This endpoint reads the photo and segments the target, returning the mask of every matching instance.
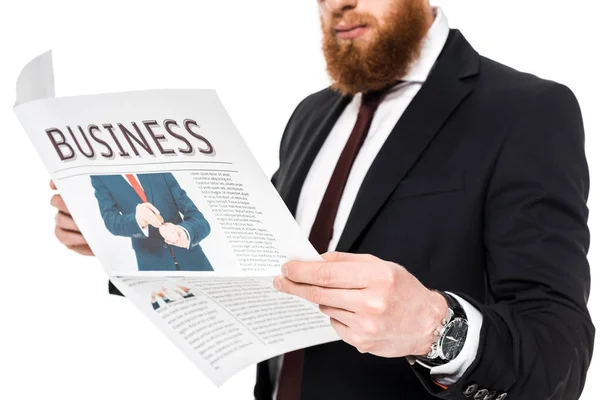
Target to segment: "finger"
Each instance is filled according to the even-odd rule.
[[[77,246],[67,246],[69,249],[74,251],[79,254],[87,256],[93,256],[94,254],[90,247],[87,245],[81,245]]]
[[[178,236],[177,235],[172,229],[164,229],[165,226],[163,224],[159,229],[162,236],[167,240],[171,241],[171,242],[177,239]]]
[[[51,178],[49,185],[50,183],[50,188],[53,190],[57,190],[57,188],[55,184]]]
[[[148,221],[149,224],[155,228],[160,228],[161,224],[158,220],[151,220],[153,221]]]
[[[366,340],[361,336],[356,334],[356,333],[352,328],[337,320],[333,318],[330,318],[330,323],[332,327],[340,337],[343,341],[356,348],[359,352],[364,353],[369,353],[373,350],[376,345],[384,342],[374,342],[371,340]]]
[[[280,276],[275,279],[274,284],[280,291],[303,298],[313,303],[343,309],[354,312],[360,309],[361,305],[364,301],[362,292],[359,290],[348,289],[326,288],[314,285],[300,284],[292,281],[284,277]]]
[[[61,195],[57,194],[56,194],[51,197],[50,205],[58,209],[60,211],[66,214],[70,214],[64,201]]]
[[[180,227],[177,227],[175,230],[175,232],[179,238],[186,240],[188,240],[188,235],[184,229]]]
[[[161,217],[155,214],[151,211],[149,211],[148,221],[152,224],[151,225],[157,228],[161,227],[163,225],[163,221]]]
[[[143,209],[142,216],[149,224],[158,229],[161,225],[160,221],[155,213],[149,209]]]
[[[158,228],[161,235],[165,236],[169,235],[171,231],[170,227],[166,224],[163,224]]]
[[[353,327],[356,326],[356,319],[357,317],[355,313],[345,310],[321,305],[319,308],[321,312],[338,321],[344,324],[344,325]]]
[[[74,220],[70,215],[60,212],[58,212],[55,217],[56,225],[65,230],[79,232],[79,229]]]
[[[169,241],[173,242],[177,240],[178,238],[178,237],[175,232],[167,232],[165,236]]]
[[[154,214],[159,215],[160,215],[160,212],[153,204],[149,203],[144,203],[148,209],[149,208]]]
[[[373,268],[366,267],[365,262],[320,262],[322,261],[312,262],[290,261],[283,265],[282,270],[283,275],[294,282],[333,288],[358,289],[367,288],[377,275]]]
[[[340,262],[365,262],[372,261],[378,258],[374,256],[369,254],[357,254],[334,251],[333,251],[322,254],[321,256],[325,261]]]
[[[350,341],[349,334],[349,327],[333,318],[330,318],[330,323],[332,327],[344,342],[345,342],[352,345]]]
[[[55,229],[55,234],[59,241],[67,247],[72,246],[80,246],[87,245],[87,242],[81,233],[75,232],[69,230],[65,230],[57,226]]]

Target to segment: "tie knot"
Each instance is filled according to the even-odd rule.
[[[365,106],[375,109],[378,107],[382,99],[385,92],[384,90],[379,90],[377,91],[372,91],[363,93],[362,98],[362,105]]]
[[[398,81],[383,88],[382,89],[364,92],[362,96],[362,105],[376,109],[379,105],[384,96],[389,90],[391,88],[402,82]]]

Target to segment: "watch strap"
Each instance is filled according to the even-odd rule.
[[[466,319],[466,313],[461,305],[455,297],[445,292],[437,290],[434,290],[443,296],[446,300],[450,309],[452,309],[454,316],[453,318],[462,318]]]

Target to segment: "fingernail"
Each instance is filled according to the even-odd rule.
[[[273,282],[273,285],[276,290],[280,291],[281,289],[281,285],[280,278],[278,277],[276,277]]]
[[[288,265],[286,264],[285,263],[282,267],[282,274],[287,277],[288,275]]]

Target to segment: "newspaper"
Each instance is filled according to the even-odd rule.
[[[49,172],[79,228],[113,283],[218,386],[248,365],[297,349],[339,340],[328,319],[312,303],[275,291],[271,282],[287,260],[322,260],[310,244],[239,134],[214,90],[160,90],[55,98],[51,51],[32,60],[22,71],[17,81],[17,100],[14,110]]]

